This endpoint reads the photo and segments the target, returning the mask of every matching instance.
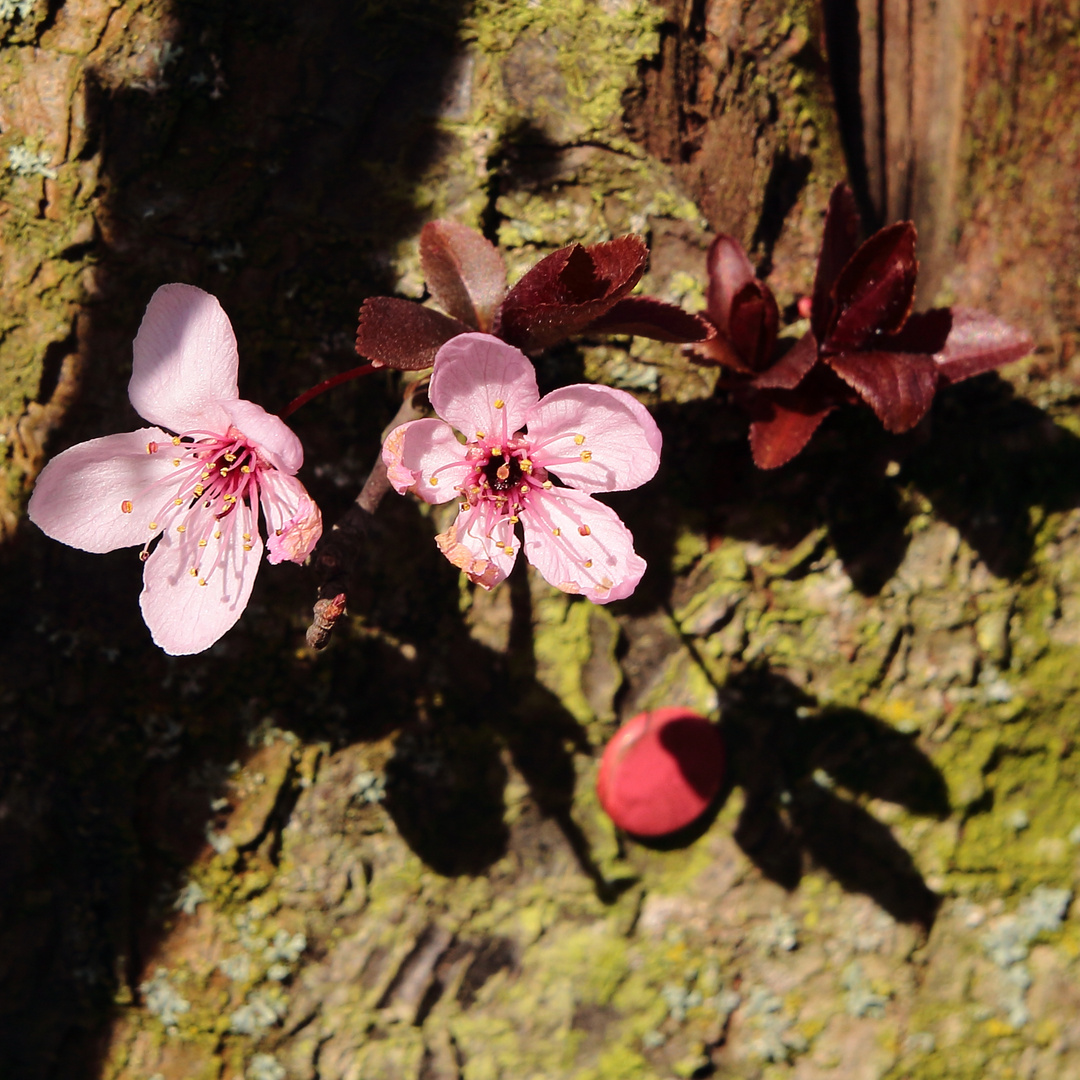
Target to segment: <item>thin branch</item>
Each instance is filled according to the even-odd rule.
[[[314,649],[323,649],[328,643],[334,627],[345,611],[349,584],[354,569],[364,549],[371,520],[383,497],[390,489],[386,467],[380,455],[356,499],[337,523],[324,535],[312,557],[312,564],[318,583],[318,598],[313,609],[313,620],[306,633],[307,644]],[[420,418],[422,414],[427,380],[409,385],[401,406],[387,428],[388,432],[405,423]]]

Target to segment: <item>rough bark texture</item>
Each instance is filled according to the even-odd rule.
[[[140,563],[131,551],[92,557],[51,544],[19,517],[44,454],[136,423],[125,396],[132,338],[148,295],[164,280],[187,280],[217,292],[238,329],[244,393],[273,408],[356,361],[350,350],[357,306],[371,292],[421,295],[416,243],[422,221],[440,215],[483,227],[516,271],[558,245],[643,230],[652,242],[648,292],[700,305],[709,232],[720,227],[744,241],[788,314],[810,287],[824,201],[845,169],[826,65],[826,15],[801,2],[606,2],[192,3],[39,0],[0,8],[0,409],[6,457],[0,564],[0,1073],[17,1078],[288,1080],[703,1077],[1063,1077],[1080,1073],[1080,920],[1071,904],[1079,846],[1080,422],[1076,416],[1080,11],[983,3],[935,9],[963,26],[965,82],[953,129],[926,135],[909,52],[884,58],[848,31],[861,64],[883,63],[880,100],[852,99],[837,78],[849,152],[853,116],[875,133],[875,162],[939,162],[957,194],[925,227],[940,253],[955,221],[956,260],[941,278],[954,296],[1028,325],[1040,341],[1035,358],[942,394],[927,420],[905,438],[886,436],[869,415],[836,413],[795,463],[767,475],[751,466],[743,421],[674,347],[641,342],[561,348],[540,364],[542,385],[588,377],[633,390],[653,407],[666,437],[663,471],[646,489],[611,499],[634,530],[651,570],[633,600],[603,609],[553,591],[523,569],[491,595],[466,586],[433,547],[443,514],[390,495],[378,512],[333,646],[318,656],[302,645],[315,583],[300,569],[264,573],[242,623],[207,655],[173,660],[154,652],[136,609]],[[729,751],[728,781],[713,813],[688,834],[648,847],[615,835],[592,794],[598,752],[622,718],[659,704],[689,704],[719,719]],[[402,392],[385,372],[305,407],[294,419],[308,454],[303,476],[332,522],[358,491]]]

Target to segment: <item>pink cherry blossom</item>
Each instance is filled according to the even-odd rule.
[[[604,386],[583,384],[564,387],[540,398],[533,365],[521,351],[492,336],[469,332],[442,345],[435,358],[428,398],[440,419],[422,419],[397,427],[387,438],[382,452],[391,484],[400,493],[411,491],[430,504],[459,499],[459,515],[436,540],[441,552],[473,581],[489,589],[509,575],[521,544],[515,527],[521,523],[525,556],[551,585],[602,604],[631,595],[647,567],[634,550],[632,534],[612,510],[591,496],[595,492],[633,489],[649,480],[658,468],[662,437],[649,412],[630,394]],[[462,445],[453,429],[466,437]]]
[[[191,285],[173,284],[160,287],[150,301],[135,340],[129,398],[140,415],[154,426],[91,440],[65,450],[43,469],[29,504],[29,516],[48,536],[85,551],[102,552],[139,544],[145,566],[141,610],[155,642],[167,653],[178,655],[205,651],[236,623],[248,602],[263,550],[257,519],[260,504],[269,538],[269,562],[304,561],[321,535],[321,514],[295,475],[304,460],[300,441],[281,419],[237,395],[238,350],[230,323],[215,297]]]

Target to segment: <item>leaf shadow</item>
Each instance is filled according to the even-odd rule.
[[[411,613],[421,609],[399,599],[394,606],[407,620],[394,619],[376,599],[371,615],[392,633],[408,635],[418,649],[410,684],[417,686],[416,672],[422,672],[441,702],[429,715],[406,724],[387,768],[386,808],[409,847],[431,868],[444,875],[483,873],[508,852],[512,835],[505,822],[508,773],[503,754],[524,780],[539,819],[515,828],[515,847],[531,847],[542,861],[551,845],[544,822],[553,823],[602,903],[612,903],[633,881],[608,881],[592,855],[590,842],[571,814],[577,781],[573,754],[592,752],[585,730],[554,694],[538,680],[533,635],[533,607],[523,560],[502,587],[509,591],[510,613],[506,653],[477,642],[461,617],[458,573],[438,552],[416,506],[403,501],[375,519],[371,544],[374,553],[391,543],[401,546],[403,515],[413,518],[413,529],[425,544],[397,562],[408,576],[423,583],[429,622],[433,600],[441,610],[434,635],[412,620]],[[399,595],[396,587],[379,594]]]
[[[859,804],[862,798],[879,798],[901,805],[914,814],[942,819],[949,813],[948,791],[941,774],[909,737],[861,710],[819,707],[814,699],[778,673],[756,666],[732,677],[722,689],[723,730],[729,749],[729,785],[743,788],[746,800],[733,835],[737,843],[766,876],[790,890],[796,888],[807,869],[818,866],[828,872],[846,891],[864,893],[896,919],[930,930],[941,899],[929,888],[912,859],[889,828]]]
[[[927,419],[902,437],[887,434],[868,410],[845,408],[829,417],[803,454],[779,469],[763,471],[753,465],[746,442],[745,420],[734,406],[721,398],[659,406],[655,413],[666,442],[660,473],[646,489],[614,497],[651,567],[638,592],[627,602],[631,611],[656,610],[670,594],[675,581],[672,563],[680,533],[689,528],[713,539],[729,537],[790,551],[817,529],[834,548],[854,586],[865,595],[876,595],[898,570],[908,550],[912,518],[930,504],[935,515],[955,527],[993,574],[1011,580],[1023,573],[1031,560],[1036,532],[1044,514],[1080,506],[1080,439],[1038,406],[1018,396],[1008,382],[992,372],[941,391]],[[800,574],[812,560],[806,559],[788,573]]]

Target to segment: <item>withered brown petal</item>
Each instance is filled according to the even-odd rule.
[[[613,307],[586,327],[587,331],[617,334],[630,334],[673,343],[704,343],[715,336],[716,331],[710,323],[701,316],[687,312],[678,306],[652,297],[626,297],[617,302]]]
[[[916,232],[912,222],[900,222],[879,231],[863,244],[843,269],[832,290],[833,322],[823,342],[824,351],[840,352],[864,348],[875,334],[894,334],[904,325],[913,305],[918,265],[914,255]]]
[[[754,279],[744,284],[736,293],[731,304],[728,336],[736,352],[755,370],[763,370],[771,358],[776,339],[779,322],[779,310],[772,293],[764,283]]]
[[[528,352],[540,350],[581,331],[590,323],[608,311],[634,287],[642,275],[649,254],[644,240],[638,236],[627,235],[608,242],[585,247],[575,244],[555,252],[539,262],[510,290],[500,309],[496,332],[506,341]]]
[[[938,383],[938,369],[931,356],[922,354],[872,351],[846,353],[825,358],[827,364],[870,405],[887,430],[894,433],[901,433],[915,426],[930,408]]]
[[[811,312],[812,329],[819,340],[823,338],[827,329],[831,310],[831,292],[840,274],[857,250],[860,221],[853,194],[846,184],[838,183],[832,191],[825,218],[822,246],[817,265],[812,297]]]
[[[799,391],[778,391],[755,395],[753,402],[748,404],[752,418],[750,429],[750,446],[755,465],[762,469],[772,469],[786,464],[804,448],[827,415],[836,407],[836,403],[824,401],[816,395],[803,394]]]
[[[996,316],[974,309],[952,308],[952,327],[943,349],[933,357],[943,381],[954,383],[992,369],[1027,355],[1033,348],[1033,340],[1027,332],[1012,326]]]
[[[777,362],[757,373],[753,382],[754,386],[759,389],[794,389],[813,368],[818,358],[818,345],[811,331],[802,336]]]
[[[443,311],[476,330],[490,332],[499,306],[506,292],[506,271],[501,253],[478,231],[451,221],[437,220],[424,225],[420,237],[420,262],[427,286],[434,300]]]
[[[360,309],[355,351],[377,366],[385,366],[402,370],[416,370],[430,366],[440,346],[457,335],[469,332],[471,328],[464,323],[412,301],[388,297],[371,297],[364,301]]]
[[[733,301],[737,293],[749,283],[755,280],[754,268],[738,240],[728,234],[718,234],[709,247],[706,263],[708,277],[706,313],[721,333],[730,337],[730,315]]]

